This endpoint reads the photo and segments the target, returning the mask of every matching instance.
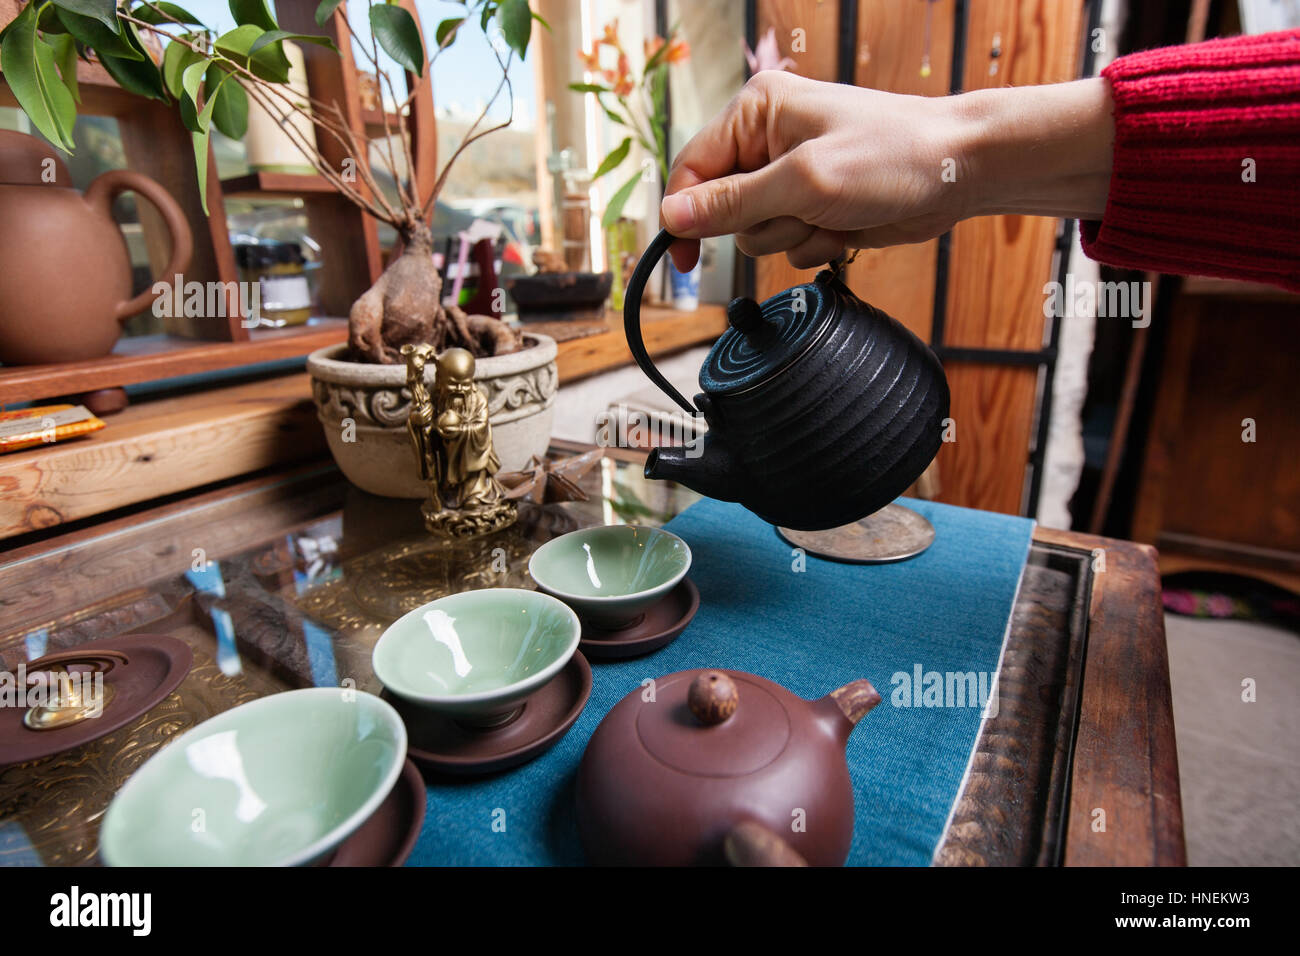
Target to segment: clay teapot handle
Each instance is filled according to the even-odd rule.
[[[668,382],[655,366],[645,347],[640,320],[640,308],[644,288],[654,268],[676,238],[662,229],[645,250],[637,264],[625,290],[624,318],[625,334],[629,348],[638,366],[659,388],[691,416],[698,415],[698,410]]]
[[[783,839],[767,827],[752,821],[745,821],[732,828],[724,839],[724,856],[732,867],[806,867],[809,863]]]
[[[133,191],[147,199],[158,209],[169,233],[171,256],[160,277],[166,279],[184,271],[189,265],[193,249],[192,233],[185,215],[177,201],[157,182],[137,172],[129,170],[112,170],[102,174],[91,182],[84,196],[87,203],[111,219],[113,201],[122,192]],[[149,288],[116,306],[115,317],[120,323],[149,306],[158,296],[151,283]]]

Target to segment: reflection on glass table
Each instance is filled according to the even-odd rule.
[[[351,686],[378,694],[381,688],[371,669],[371,650],[386,626],[409,610],[447,594],[487,587],[534,588],[526,567],[534,548],[557,535],[589,525],[630,523],[659,526],[699,498],[687,489],[643,479],[639,461],[605,458],[579,480],[588,501],[540,505],[523,501],[516,526],[469,542],[436,540],[423,530],[418,500],[381,499],[358,491],[331,466],[315,466],[164,507],[146,522],[131,517],[67,537],[77,539],[0,567],[0,669],[14,674],[20,664],[94,640],[130,633],[170,634],[191,646],[195,663],[177,691],[129,725],[70,751],[0,769],[0,864],[64,864],[94,861],[99,822],[115,790],[166,741],[215,714],[269,693],[307,686]]]

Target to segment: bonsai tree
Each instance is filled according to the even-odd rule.
[[[380,49],[405,70],[420,77],[455,40],[468,21],[488,34],[495,22],[492,50],[501,77],[492,96],[437,175],[423,202],[405,124],[393,129],[384,109],[384,142],[375,152],[397,187],[393,195],[386,194],[367,161],[368,143],[350,127],[339,104],[302,96],[288,85],[289,63],[282,48],[285,41],[337,47],[327,37],[282,31],[265,0],[228,0],[237,27],[219,36],[178,4],[158,0],[30,0],[0,34],[0,70],[31,123],[56,146],[70,153],[79,94],[76,76],[77,58],[99,63],[124,90],[174,104],[193,141],[197,174],[205,211],[209,137],[213,128],[234,139],[244,137],[250,100],[283,121],[298,113],[310,119],[318,138],[327,137],[340,144],[351,161],[339,170],[323,160],[292,122],[280,123],[310,165],[344,197],[398,232],[402,249],[371,288],[354,303],[349,316],[349,344],[356,359],[377,363],[400,364],[402,345],[429,345],[438,351],[459,346],[480,357],[507,353],[521,347],[519,335],[499,319],[441,305],[442,284],[432,258],[431,214],[455,162],[472,143],[511,122],[488,122],[488,113],[503,93],[513,106],[509,69],[514,57],[524,57],[535,18],[527,0],[465,0],[464,15],[443,20],[436,28],[436,48],[429,59],[415,18],[401,6],[370,0],[367,38],[354,29],[342,0],[321,0],[314,19],[321,27],[334,17],[371,67],[402,117],[408,114],[415,94],[400,96],[380,62]]]

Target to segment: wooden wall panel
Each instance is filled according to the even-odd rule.
[[[955,0],[942,0],[912,4],[889,0],[859,0],[854,82],[858,86],[916,95],[941,96],[949,91]],[[897,318],[926,341],[930,336],[937,241],[861,252],[848,271],[848,283],[858,295]],[[809,281],[818,270],[794,270],[782,255],[761,259],[756,277],[760,299],[798,282]],[[786,37],[801,19],[792,3],[760,4],[760,37],[770,24]],[[835,57],[805,64],[802,60],[795,71],[820,79],[833,80],[839,76]],[[926,27],[927,9],[930,17],[929,33],[930,75],[921,76],[922,58],[926,51]],[[762,18],[769,5],[779,17]],[[819,8],[815,15],[831,19]],[[818,8],[833,7],[825,1]],[[809,54],[813,39],[809,33]]]
[[[1294,464],[1300,456],[1300,403],[1295,399],[1294,372],[1300,351],[1295,339],[1296,301],[1269,302],[1183,295],[1175,302],[1161,368],[1159,390],[1144,461],[1132,536],[1160,546],[1252,557],[1295,565],[1300,564],[1300,474]],[[1255,441],[1243,441],[1244,420],[1255,422]]]
[[[922,3],[899,3],[895,0],[858,0],[858,40],[855,67],[855,85],[911,95],[942,96],[949,92],[950,86],[955,0],[938,0]],[[929,342],[933,315],[934,282],[938,240],[860,252],[848,270],[848,285],[862,298],[893,316],[924,340]],[[922,76],[922,64],[929,33],[929,76]]]
[[[957,225],[952,234],[943,343],[949,346],[1036,351],[1044,345],[1043,284],[1050,280],[1058,220],[1044,217],[1000,216],[968,220]],[[947,363],[953,393],[952,412],[960,438],[938,456],[942,500],[971,507],[1018,514],[1032,438],[1038,369],[983,364],[972,366]],[[1081,0],[969,0],[963,90],[1067,81],[1077,76],[1083,12]],[[999,39],[1000,56],[991,57],[995,36]]]
[[[838,3],[831,0],[759,0],[757,34],[760,39],[772,28],[781,54],[795,61],[792,72],[814,79],[834,82],[838,75],[839,17]],[[818,269],[797,270],[790,265],[784,254],[761,257],[756,263],[756,288],[759,301],[796,284],[811,281]],[[795,31],[802,31],[803,50],[794,50]]]
[[[1036,368],[1006,368],[980,363],[950,362],[944,364],[952,394],[952,416],[955,426],[955,441],[943,445],[936,459],[940,474],[940,490],[937,501],[1011,514],[1019,514],[1024,487],[1023,480],[1035,409],[1038,373]]]
[[[1037,350],[1044,344],[1043,286],[1051,277],[1051,260],[1059,220],[1041,217],[999,216],[963,221],[953,230],[944,343],[951,346]],[[963,88],[967,90],[1061,82],[1077,75],[1082,13],[1081,0],[1040,0],[1031,3],[1014,0],[970,0]],[[1000,38],[1001,56],[990,56],[995,36]]]

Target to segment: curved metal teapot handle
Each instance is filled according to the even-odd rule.
[[[626,287],[624,307],[624,324],[627,343],[637,365],[658,387],[691,416],[698,415],[698,410],[668,382],[655,366],[646,349],[642,334],[640,319],[640,308],[643,291],[653,269],[675,239],[667,230],[661,230],[642,255]]]

